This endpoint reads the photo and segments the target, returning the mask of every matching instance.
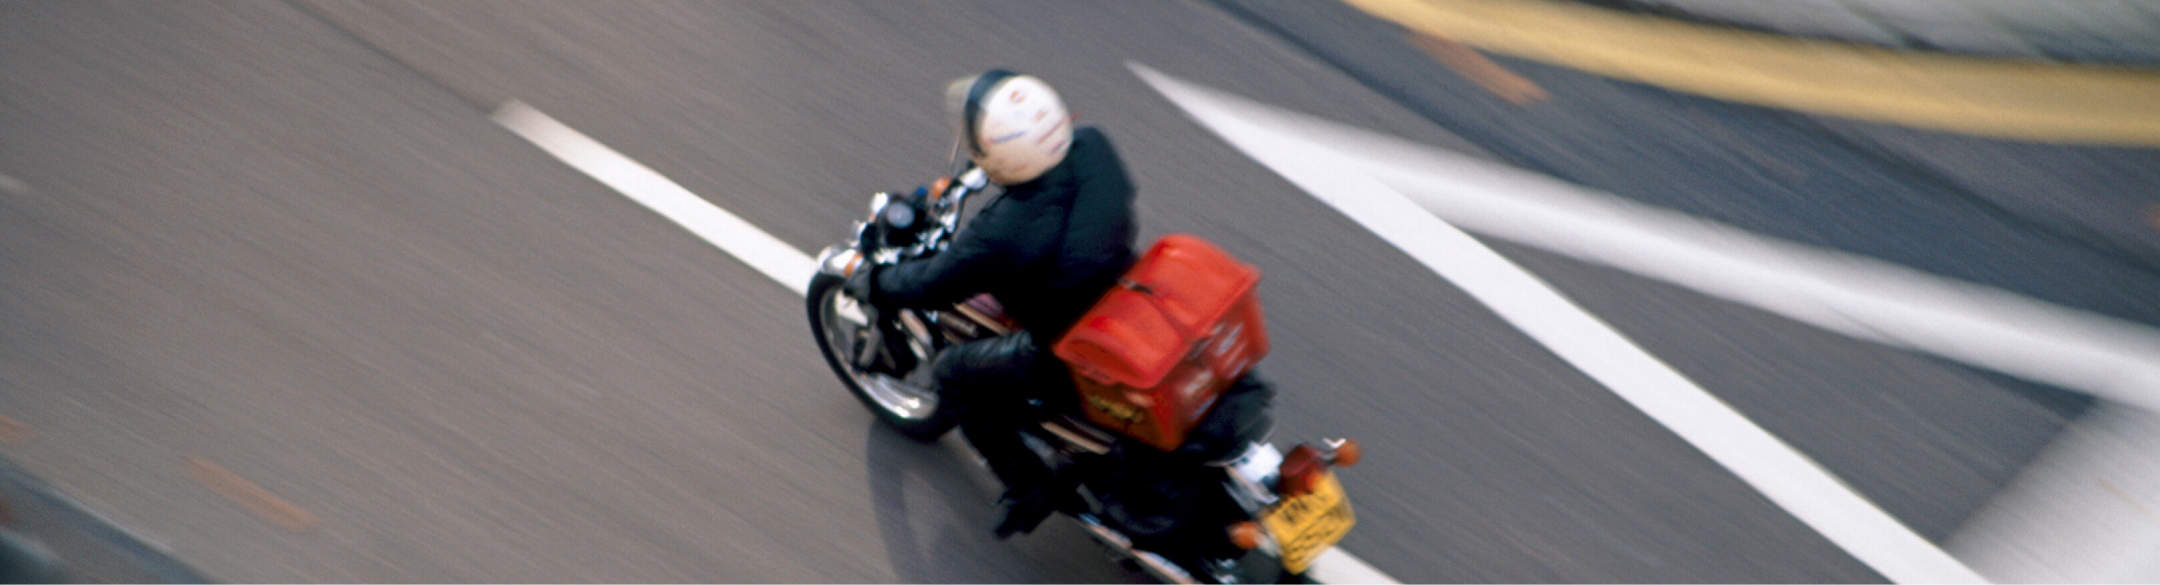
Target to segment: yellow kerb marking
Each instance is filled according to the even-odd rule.
[[[204,458],[189,457],[190,473],[194,478],[222,496],[239,504],[253,513],[275,524],[291,530],[304,530],[318,523],[318,519],[311,513],[283,499],[254,483]]]
[[[1477,48],[1720,99],[1814,113],[1992,137],[2051,142],[2160,147],[2160,73],[2152,70],[1905,52],[1706,26],[1550,0],[1345,0],[1350,5],[1418,32],[1458,41]]]

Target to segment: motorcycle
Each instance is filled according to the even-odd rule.
[[[1348,499],[1331,468],[1355,465],[1362,451],[1353,440],[1332,439],[1281,450],[1269,441],[1272,425],[1264,385],[1251,376],[1240,380],[1210,409],[1187,444],[1170,453],[1126,439],[1077,415],[1055,399],[1030,399],[1035,421],[1024,430],[1023,442],[1054,471],[1060,489],[1072,488],[1074,502],[1060,510],[1120,561],[1170,583],[1260,583],[1301,581],[1315,559],[1346,534],[1355,521]],[[848,274],[868,262],[883,265],[937,254],[958,234],[967,201],[987,189],[988,179],[980,168],[970,168],[932,188],[910,194],[878,193],[871,198],[868,218],[855,223],[853,239],[822,250],[807,296],[808,323],[828,364],[851,393],[882,421],[909,438],[932,442],[958,424],[957,409],[941,402],[929,370],[939,352],[954,345],[1018,330],[987,294],[941,310],[880,309],[848,296],[842,286]]]

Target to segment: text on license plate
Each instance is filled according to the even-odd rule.
[[[1343,538],[1355,523],[1354,514],[1334,473],[1330,472],[1322,476],[1311,493],[1288,499],[1278,503],[1263,515],[1262,523],[1280,546],[1285,569],[1293,573],[1302,573],[1318,555]]]

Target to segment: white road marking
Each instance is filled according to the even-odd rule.
[[[1813,462],[1571,302],[1566,297],[1462,231],[1436,217],[1368,172],[1365,165],[1300,131],[1275,128],[1256,122],[1269,108],[1174,79],[1137,64],[1128,64],[1140,77],[1206,127],[1259,162],[1404,251],[1703,452],[1823,536],[1887,578],[1900,583],[1985,582],[1981,576],[1892,517]]]
[[[814,259],[739,217],[712,204],[655,171],[515,99],[499,106],[490,118],[567,164],[679,225],[800,295],[806,294],[808,284],[815,271]]]
[[[503,104],[490,116],[494,121],[572,167],[676,223],[725,252],[741,260],[800,296],[807,294],[807,284],[816,271],[814,259],[734,215],[710,203],[653,170],[521,102],[513,100]],[[1307,574],[1322,583],[1399,583],[1346,551],[1331,546],[1309,569]]]
[[[1293,113],[1261,107],[1240,114],[1285,135],[1335,150],[1348,168],[1376,176],[1421,203],[1426,210],[1465,228],[1675,284],[1856,338],[1914,350],[2160,412],[2160,329],[2035,300],[1999,289],[1937,276],[1864,256],[1795,244],[1639,203],[1546,176]]]
[[[1329,584],[1364,584],[1368,583],[1395,584],[1400,582],[1338,547],[1331,547],[1319,555],[1307,569],[1306,576],[1315,582]]]
[[[2067,428],[2006,487],[1961,525],[1945,545],[1994,578],[2013,583],[2160,583],[2160,414],[2129,408],[2103,406],[2085,414]]]

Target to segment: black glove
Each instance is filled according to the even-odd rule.
[[[878,266],[867,262],[858,267],[846,280],[843,285],[843,291],[850,296],[860,302],[874,306],[878,304],[875,297],[876,293],[875,276]]]

